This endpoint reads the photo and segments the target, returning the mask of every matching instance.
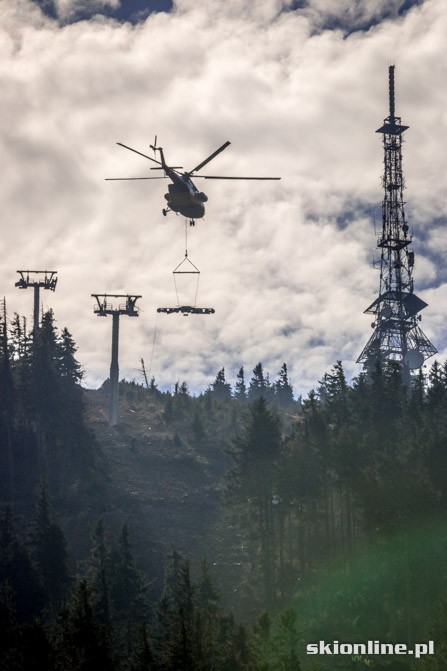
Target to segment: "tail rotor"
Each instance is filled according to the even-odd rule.
[[[150,148],[153,150],[154,154],[155,155],[158,148],[157,145],[157,135],[155,135],[154,142],[154,143],[150,145]]]

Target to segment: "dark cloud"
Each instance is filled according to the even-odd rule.
[[[293,11],[300,12],[313,18],[314,28],[318,30],[339,30],[348,35],[352,32],[359,31],[366,31],[386,20],[402,17],[412,8],[422,4],[425,0],[336,0],[293,0],[290,2],[286,2],[283,11]]]
[[[313,16],[316,30],[341,30],[347,34],[359,30],[366,31],[382,21],[402,16],[415,6],[422,4],[423,0],[338,0],[334,2],[330,0],[278,0],[278,15],[284,12],[294,12]],[[120,21],[128,21],[134,24],[144,21],[151,13],[170,12],[174,9],[174,0],[32,0],[49,18],[62,20],[65,24],[89,19],[98,14]]]
[[[98,14],[102,14],[106,17],[114,19],[121,22],[126,21],[136,24],[145,20],[150,13],[165,12],[170,12],[173,8],[173,4],[172,0],[118,0],[112,3],[105,2],[103,3],[87,0],[83,2],[79,0],[72,2],[72,10],[68,15],[64,12],[60,12],[58,0],[32,0],[35,4],[39,6],[45,15],[53,19],[61,19],[66,23],[71,23],[83,20],[87,20]],[[70,3],[61,3],[62,7]]]
[[[37,6],[41,9],[44,14],[50,18],[57,19],[58,17],[57,7],[56,6],[54,0],[33,0]]]

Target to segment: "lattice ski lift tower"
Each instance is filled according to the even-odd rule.
[[[118,423],[119,378],[118,350],[119,348],[119,317],[122,315],[133,317],[139,317],[139,311],[136,306],[136,302],[142,295],[130,295],[92,294],[90,295],[96,299],[97,304],[94,309],[94,313],[98,316],[104,317],[108,315],[112,315],[112,344],[110,374],[109,417],[110,424],[114,426]],[[116,305],[110,301],[114,299],[125,299],[125,303]]]
[[[21,278],[14,285],[20,289],[26,289],[33,286],[34,292],[33,328],[36,333],[39,326],[40,294],[40,289],[55,291],[58,279],[56,276],[58,271],[24,270],[17,270]]]
[[[384,159],[384,173],[383,177],[384,197],[382,205],[382,231],[378,239],[377,246],[381,251],[379,296],[364,312],[375,315],[372,325],[374,332],[357,360],[370,370],[377,362],[396,362],[402,365],[404,376],[407,382],[411,379],[411,371],[419,370],[425,360],[437,352],[435,348],[420,328],[419,323],[421,319],[419,312],[428,305],[414,293],[413,273],[414,263],[414,252],[409,250],[412,240],[405,217],[403,196],[404,184],[402,165],[402,153],[403,133],[408,127],[401,124],[401,118],[395,116],[394,66],[389,66],[389,115],[384,121],[383,126],[376,131],[383,135]]]

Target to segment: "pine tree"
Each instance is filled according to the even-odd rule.
[[[273,604],[276,592],[275,581],[275,531],[273,521],[273,499],[277,466],[281,450],[281,437],[278,416],[268,409],[265,399],[261,396],[250,406],[250,418],[245,430],[245,435],[234,441],[234,457],[236,464],[232,472],[232,481],[231,486],[234,500],[244,503],[242,515],[248,515],[256,533],[263,578],[265,604],[270,608]]]
[[[191,427],[195,440],[200,443],[205,439],[206,435],[205,429],[199,413],[196,409],[194,414],[193,421]]]
[[[147,634],[146,626],[144,624],[140,626],[139,637],[139,641],[131,657],[129,667],[129,671],[157,671],[159,667],[156,662],[154,657],[154,653]]]
[[[11,340],[10,346],[11,356],[14,361],[19,361],[25,358],[28,354],[30,342],[30,338],[27,329],[26,317],[20,317],[16,312],[11,322],[10,332],[11,336],[10,340]],[[5,318],[4,323],[6,324]]]
[[[30,624],[26,624],[21,627],[21,638],[20,642],[21,646],[22,660],[23,670],[30,671],[54,671],[54,651],[51,639],[45,626],[38,619]]]
[[[44,601],[44,597],[40,583],[25,546],[19,539],[15,530],[10,506],[3,504],[0,508],[0,585],[8,585],[11,590],[12,597],[14,601],[14,607],[19,622],[26,621],[30,622],[41,613]]]
[[[4,299],[3,304],[3,310],[0,325],[0,422],[10,425],[14,414],[14,406],[15,392],[11,368],[11,358],[8,337],[7,317],[6,310],[6,304]]]
[[[15,596],[9,580],[3,580],[0,584],[0,629],[1,633],[0,640],[0,668],[4,671],[17,671],[23,668],[21,657],[22,655],[21,644],[20,627],[17,618],[15,603]],[[0,570],[3,568],[0,563]]]
[[[429,373],[429,385],[427,395],[427,400],[430,407],[434,409],[440,407],[444,408],[447,397],[447,390],[446,381],[443,370],[438,361],[435,361],[431,367]]]
[[[225,375],[225,368],[223,367],[217,374],[214,383],[211,385],[213,394],[217,400],[229,400],[231,397],[231,386],[226,382]]]
[[[266,398],[269,391],[269,387],[268,380],[264,375],[263,367],[260,361],[253,370],[253,376],[250,381],[248,392],[248,399],[253,401],[261,397]]]
[[[89,590],[86,581],[80,581],[71,603],[61,616],[59,625],[60,633],[57,642],[57,671],[90,671],[97,669],[103,671],[114,671],[115,667],[110,646],[108,642],[111,633],[104,623],[99,622],[94,613],[90,600]]]
[[[198,657],[203,660],[203,666],[204,670],[218,668],[219,648],[218,642],[219,626],[221,616],[219,604],[219,595],[211,579],[209,566],[206,560],[200,561],[200,574],[195,587],[195,604],[197,615],[197,635]]]
[[[247,390],[245,382],[244,372],[244,368],[241,367],[237,375],[237,381],[235,385],[235,390],[234,395],[235,399],[240,400],[246,400],[247,396]]]
[[[111,598],[114,611],[118,619],[126,619],[134,623],[142,622],[146,619],[148,607],[146,593],[146,584],[141,574],[135,566],[130,537],[127,524],[124,524],[119,535],[117,544],[111,559]]]
[[[103,518],[100,518],[96,524],[93,531],[93,546],[88,564],[87,576],[89,580],[89,584],[92,595],[92,606],[95,616],[102,625],[108,630],[110,630],[112,621],[111,614],[110,592],[111,588],[111,569],[110,546],[107,537],[106,529]]]
[[[36,504],[36,509],[32,519],[29,531],[29,543],[31,556],[41,581],[45,598],[53,615],[60,605],[67,591],[70,580],[68,565],[67,547],[64,535],[60,527],[51,520],[51,514],[46,492],[46,487],[43,482],[39,489]]]
[[[279,405],[283,407],[286,407],[292,404],[294,400],[293,397],[293,389],[288,377],[288,372],[286,363],[283,364],[278,374],[278,378],[275,384],[275,397]]]
[[[0,323],[0,489],[6,499],[13,502],[15,493],[15,461],[17,450],[14,450],[15,416],[17,403],[16,392],[11,369],[11,356],[8,339],[6,303],[4,299],[2,319]]]
[[[274,628],[271,643],[271,654],[272,668],[282,671],[301,671],[301,668],[298,657],[298,644],[303,634],[298,627],[298,618],[296,610],[292,607],[289,607],[279,615]]]
[[[255,666],[249,638],[245,627],[236,623],[233,614],[221,619],[221,630],[220,634],[222,651],[221,654],[220,671],[252,671]]]
[[[157,609],[158,626],[156,631],[159,654],[167,671],[194,671],[201,668],[201,655],[197,625],[197,615],[195,607],[195,591],[191,580],[189,562],[183,558],[180,554],[173,550],[168,559],[164,590],[163,594]]]
[[[59,351],[58,364],[59,371],[62,378],[69,380],[76,384],[80,383],[84,375],[82,368],[78,361],[75,359],[75,355],[77,348],[73,338],[71,334],[66,327],[62,331],[60,338],[58,340],[58,347]]]
[[[173,417],[173,400],[171,394],[168,393],[165,403],[164,408],[163,415],[164,421],[168,424],[172,421]]]
[[[30,351],[30,377],[28,386],[31,409],[42,422],[44,426],[51,427],[63,421],[60,411],[60,404],[61,396],[58,375],[59,351],[56,330],[54,326],[54,316],[52,311],[48,311],[43,315],[41,325],[37,332],[33,332],[33,339]]]

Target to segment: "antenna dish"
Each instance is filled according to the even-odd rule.
[[[414,370],[419,368],[423,365],[424,357],[422,353],[419,350],[414,349],[407,351],[404,357],[404,361],[405,365],[407,365],[410,370]]]

